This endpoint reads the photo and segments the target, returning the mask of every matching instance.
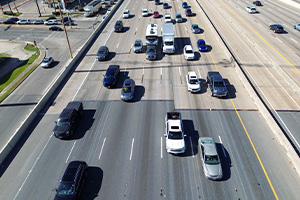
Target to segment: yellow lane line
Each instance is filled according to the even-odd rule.
[[[272,184],[261,160],[254,145],[250,136],[244,124],[242,119],[241,118],[237,109],[229,93],[228,93],[230,100],[239,119],[246,134],[251,145],[258,160],[263,171],[268,182],[275,197],[278,200],[278,197]],[[210,51],[209,53],[211,58],[217,71],[219,71],[217,66],[215,62],[211,53]],[[193,17],[194,20],[197,25],[197,23],[195,17]],[[201,35],[204,40],[204,37],[202,33]]]

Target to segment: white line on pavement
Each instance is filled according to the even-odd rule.
[[[191,136],[189,137],[192,151],[193,158],[194,156],[195,158],[194,154],[192,142]]]
[[[105,137],[103,141],[103,142],[99,156],[98,160],[99,158],[99,161],[102,154],[103,149],[106,139]]]
[[[76,141],[75,141],[68,156],[65,163],[67,163],[70,156],[76,143]]]
[[[163,158],[163,138],[161,136],[161,158]]]
[[[131,148],[130,159],[131,161],[133,150],[134,138],[133,138]]]
[[[223,152],[225,156],[226,157],[227,157],[226,154],[223,144],[223,143],[220,136],[218,136],[222,147]]]

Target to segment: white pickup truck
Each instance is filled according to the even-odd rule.
[[[180,153],[184,153],[185,151],[185,145],[184,136],[185,138],[183,127],[181,116],[182,115],[178,112],[168,112],[166,115],[165,119],[166,127],[166,132],[164,135],[166,138],[166,148],[168,153],[178,154]]]

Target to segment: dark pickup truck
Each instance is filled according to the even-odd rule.
[[[219,72],[213,71],[215,72],[208,72],[207,77],[207,82],[211,91],[211,96],[223,97],[227,96],[228,93],[227,88],[223,79]]]
[[[55,137],[60,138],[66,138],[72,136],[75,128],[81,114],[82,116],[83,112],[83,106],[82,102],[76,101],[72,101],[74,102],[69,102],[65,109],[62,112],[59,117],[55,122],[56,125],[55,126],[53,130],[53,133]]]

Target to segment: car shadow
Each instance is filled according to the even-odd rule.
[[[187,18],[182,18],[182,23],[183,23],[187,22]]]
[[[136,85],[134,94],[134,98],[133,102],[137,102],[141,100],[145,93],[145,87],[141,85]]]
[[[228,94],[230,94],[223,98],[225,99],[236,98],[236,91],[235,87],[231,84],[230,83],[228,79],[223,79],[225,83],[226,88],[227,86]]]
[[[222,179],[219,181],[225,181],[230,179],[231,175],[231,169],[232,165],[230,156],[228,152],[224,146],[224,145],[220,143],[216,143],[217,152],[218,152],[221,163],[221,164],[223,175]]]
[[[207,45],[206,44],[207,50],[202,53],[208,52],[211,52],[212,50],[212,46],[211,45]]]
[[[135,14],[130,14],[130,16],[126,19],[131,19],[135,17]]]
[[[192,120],[182,120],[184,132],[186,136],[185,135],[184,141],[185,139],[185,144],[186,148],[185,153],[181,154],[179,154],[179,156],[184,157],[197,155],[199,151],[198,148],[199,133],[198,132],[195,128]]]
[[[201,56],[201,53],[200,53],[196,51],[194,53],[194,58],[195,56],[194,61],[196,61],[200,60]]]
[[[128,74],[130,73],[127,71],[120,71],[117,82],[114,88],[110,88],[113,89],[121,89],[125,80],[129,78]]]
[[[130,30],[130,27],[123,27],[123,28],[122,32],[126,32]]]
[[[175,43],[176,49],[174,55],[179,55],[183,54],[183,49],[185,45],[190,45],[191,43],[191,41],[189,37],[175,37]]]
[[[48,69],[56,67],[60,62],[61,61],[54,61],[48,68]],[[47,69],[46,67],[45,69]]]
[[[87,169],[87,176],[81,191],[81,194],[78,199],[81,200],[93,200],[99,196],[99,192],[101,188],[103,180],[103,170],[99,167],[89,166]]]
[[[116,55],[116,53],[114,52],[109,52],[109,53],[105,61],[111,61]]]
[[[208,88],[207,89],[207,84],[205,79],[199,79],[201,89],[199,93],[202,94],[202,93],[206,93]]]

